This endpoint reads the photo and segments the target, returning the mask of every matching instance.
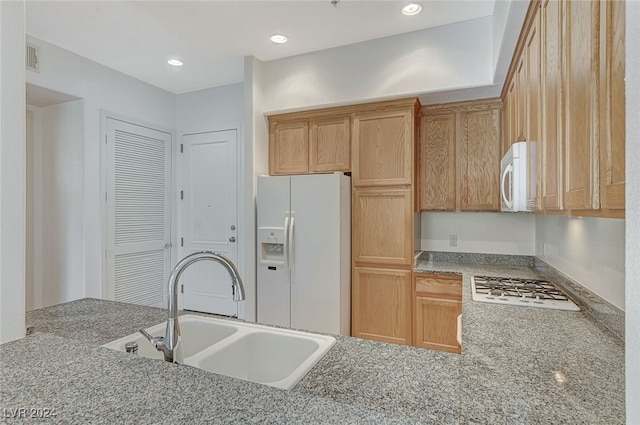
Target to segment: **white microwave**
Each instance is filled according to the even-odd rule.
[[[534,174],[528,172],[528,166],[533,166],[530,162],[535,162],[535,143],[523,141],[514,143],[510,148],[501,161],[500,187],[501,207],[501,211],[514,212],[531,211],[535,203],[535,193],[529,195],[532,199],[528,202],[528,174]],[[535,184],[529,191],[535,190]],[[528,159],[528,149],[530,154]]]

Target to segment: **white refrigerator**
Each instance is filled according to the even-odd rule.
[[[326,333],[350,335],[351,249],[351,178],[340,173],[324,174],[285,176],[259,176],[257,190],[257,322]]]

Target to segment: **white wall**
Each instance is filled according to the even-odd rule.
[[[176,127],[179,139],[184,134],[206,132],[236,128],[241,129],[244,125],[245,102],[244,95],[244,83],[228,85],[176,95]]]
[[[25,145],[25,68],[24,1],[0,1],[0,344],[23,337],[25,333],[25,181],[26,150]]]
[[[626,183],[626,295],[626,321],[625,325],[626,359],[626,420],[628,424],[640,424],[640,365],[637,354],[640,350],[640,184],[640,163],[638,159],[640,155],[640,125],[640,52],[640,2],[634,1],[625,2],[626,12]]]
[[[492,52],[492,17],[486,17],[463,22],[355,44],[264,63],[265,88],[263,109],[270,112],[324,105],[352,103],[390,97],[410,96],[431,91],[439,91],[458,88],[490,85],[493,79]]]
[[[85,292],[83,268],[78,266],[83,264],[83,174],[84,148],[83,101],[80,100],[42,108],[30,107],[33,118],[32,163],[31,175],[32,179],[32,190],[27,192],[29,197],[28,205],[34,210],[26,227],[32,232],[30,240],[33,247],[32,258],[28,259],[33,268],[33,276],[31,295],[32,308],[40,308],[82,298]]]
[[[245,286],[246,294],[245,311],[247,320],[255,321],[257,316],[256,311],[256,201],[257,175],[268,174],[268,129],[264,114],[265,92],[266,88],[265,77],[265,63],[253,57],[246,57],[244,63],[245,105],[245,142],[244,149],[245,171],[244,177],[245,187],[245,195],[244,222],[247,233],[246,237],[245,254],[247,260]]]
[[[536,216],[536,256],[622,310],[624,310],[625,250],[625,222],[621,219],[612,219],[558,216],[541,216]]]
[[[100,138],[100,111],[104,110],[164,128],[175,128],[175,95],[101,65],[45,42],[31,37],[26,38],[39,47],[40,73],[28,72],[26,77],[28,83],[83,99],[83,169],[82,174],[83,208],[81,225],[83,229],[83,261],[72,266],[83,271],[85,291],[82,296],[101,298],[102,260],[102,246],[101,233],[102,225],[101,210],[104,197],[100,184],[100,150],[102,145]]]
[[[472,212],[468,213],[458,212],[422,212],[421,249],[429,251],[521,255],[535,255],[534,239],[535,233],[534,218],[532,214],[520,213],[484,213]],[[451,247],[449,241],[449,235],[457,235],[457,247]]]
[[[515,0],[517,1],[505,0],[496,0],[493,17],[493,38],[492,42],[493,54],[493,83],[503,84],[505,80],[513,55],[529,4],[529,1]]]

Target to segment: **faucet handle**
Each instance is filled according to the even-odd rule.
[[[142,335],[146,337],[149,342],[156,348],[157,348],[162,345],[164,341],[164,337],[155,337],[150,334],[144,329],[140,329],[139,331]]]

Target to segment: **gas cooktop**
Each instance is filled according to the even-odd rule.
[[[580,311],[580,308],[561,291],[551,283],[544,280],[503,277],[479,276],[474,276],[472,279],[472,299],[476,301],[508,305],[527,306],[551,309],[555,309],[575,311]]]

